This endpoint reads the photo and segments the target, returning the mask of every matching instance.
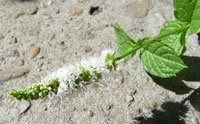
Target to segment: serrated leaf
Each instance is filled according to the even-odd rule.
[[[174,14],[178,21],[185,22],[186,22],[190,23],[190,27],[189,30],[191,34],[196,33],[199,28],[200,30],[200,0],[174,0],[173,4],[174,6]]]
[[[160,39],[162,43],[166,44],[167,45],[173,49],[174,49],[175,53],[179,56],[183,54],[186,48],[185,45],[186,41],[187,31],[182,31],[184,32],[178,32],[167,36],[162,38],[163,39]],[[160,32],[160,34],[165,34],[163,33],[170,32],[172,30],[174,30],[178,28],[180,28],[187,25],[186,24],[186,23],[175,21],[171,21],[167,23],[166,23],[163,27]]]
[[[197,0],[195,8],[193,12],[193,14],[190,26],[189,30],[191,34],[193,34],[197,32],[200,28],[200,0]]]
[[[175,54],[173,49],[164,44],[160,42],[156,42],[149,44],[149,46],[144,49],[141,54],[141,60],[144,67],[146,71],[150,73],[155,76],[157,76],[163,78],[168,78],[174,76],[183,69],[187,67],[184,63],[180,57]]]
[[[116,26],[114,27],[117,38],[118,52],[119,50],[120,55],[122,55],[131,49],[136,46],[136,42],[131,39],[120,27],[121,26]],[[127,56],[126,55],[126,59],[131,59],[136,52],[136,51],[131,54]]]

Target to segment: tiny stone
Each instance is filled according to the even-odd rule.
[[[24,64],[24,60],[23,59],[19,59],[18,62],[18,66],[23,66]]]
[[[106,21],[108,21],[112,18],[110,16],[105,16]]]
[[[92,51],[92,48],[88,47],[85,49],[85,53],[88,53]]]
[[[112,104],[110,105],[109,105],[105,108],[108,110],[112,109],[114,105]]]
[[[103,32],[108,35],[113,37],[117,37],[116,36],[115,32],[109,31],[105,29],[104,28]]]
[[[4,37],[4,35],[2,34],[0,34],[0,39],[3,39]]]
[[[40,59],[44,59],[44,56],[43,55],[38,58]]]
[[[19,106],[20,112],[20,114],[27,112],[31,106],[31,103],[28,101],[22,100],[20,103],[20,108]]]
[[[28,13],[34,15],[35,13],[36,15],[38,11],[38,7],[36,6],[29,8]]]
[[[134,101],[134,99],[131,95],[127,95],[126,100],[126,101],[130,103],[130,102]]]
[[[70,108],[71,112],[75,112],[76,108],[73,106]]]
[[[61,40],[60,45],[64,45],[64,43],[66,42],[62,41]]]
[[[39,64],[39,66],[43,66],[45,64],[43,62]]]
[[[73,10],[72,12],[72,16],[76,15],[80,15],[83,14],[83,10],[81,9],[76,9],[78,10]]]
[[[14,44],[15,43],[17,43],[17,38],[15,36],[13,39]]]
[[[127,92],[128,94],[132,96],[132,95],[136,94],[137,90],[128,89]]]
[[[89,111],[89,115],[88,113],[89,117],[93,117],[94,115],[95,114],[91,111]]]
[[[139,2],[135,2],[128,5],[127,10],[128,15],[132,17],[141,18],[146,16],[150,7],[150,3],[145,1],[141,1]]]
[[[49,0],[47,3],[48,7],[50,5],[52,5],[53,1],[51,0]]]
[[[12,77],[15,78],[20,77],[26,74],[27,73],[29,73],[29,69],[25,68],[16,68],[12,70]]]
[[[85,23],[84,26],[87,30],[90,26],[90,23]]]
[[[38,68],[37,71],[40,72],[43,70],[40,68]]]
[[[56,14],[59,14],[60,12],[60,10],[58,10],[57,9]]]
[[[51,33],[50,34],[46,34],[46,38],[50,41],[51,41],[55,38],[55,34]]]
[[[13,57],[15,56],[18,57],[20,56],[18,51],[13,49],[11,50],[10,51],[10,56]]]
[[[84,20],[81,18],[77,18],[76,21],[78,22],[82,22]]]
[[[29,50],[27,54],[29,59],[31,60],[32,59],[37,56],[40,51],[40,47],[39,46],[32,49],[30,51]]]
[[[156,102],[154,101],[150,101],[146,103],[145,102],[144,107],[148,109],[152,109],[156,108]]]
[[[16,19],[21,16],[25,14],[24,11],[20,10],[17,11],[13,14],[11,18],[14,19]]]

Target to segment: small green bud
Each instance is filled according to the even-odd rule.
[[[116,59],[115,56],[115,51],[112,55],[108,54],[107,55],[105,59],[106,66],[108,70],[113,71],[111,70],[116,70],[117,66],[117,64],[115,60]]]
[[[26,100],[33,100],[47,96],[49,92],[55,92],[53,93],[57,94],[58,88],[59,86],[58,79],[54,79],[56,80],[52,80],[50,84],[44,84],[40,83],[38,84],[34,84],[27,89],[23,89],[19,90],[18,91],[14,90],[10,92],[11,97],[15,98],[20,101],[23,99]],[[51,90],[46,89],[48,88],[51,88]]]

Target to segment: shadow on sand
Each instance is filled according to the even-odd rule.
[[[174,102],[170,101],[171,102],[164,102],[161,106],[162,110],[153,109],[151,112],[153,113],[152,117],[148,118],[146,118],[142,116],[135,118],[138,122],[139,120],[139,124],[186,124],[186,122],[184,120],[185,116],[186,118],[186,114],[188,111],[188,107],[185,105],[186,101],[189,101],[192,106],[197,110],[200,111],[200,86],[199,88],[194,90],[189,96],[184,99],[179,103],[178,102]]]

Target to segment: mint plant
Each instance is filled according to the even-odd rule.
[[[137,50],[140,50],[140,58],[142,62],[144,69],[151,74],[158,77],[163,78],[167,78],[172,77],[182,70],[188,67],[184,63],[181,57],[186,50],[186,46],[185,46],[188,33],[195,34],[200,28],[200,0],[174,0],[173,2],[174,10],[174,14],[177,20],[175,21],[170,21],[165,24],[158,35],[154,37],[147,37],[140,39],[136,42],[127,35],[119,26],[115,26],[114,28],[117,36],[117,40],[118,50],[121,56],[116,57],[114,61],[117,61],[124,58],[128,60],[132,58],[135,54]]]
[[[82,61],[78,64],[61,68],[56,71],[48,76],[38,84],[34,84],[27,89],[15,90],[11,91],[10,95],[18,100],[33,100],[45,97],[50,93],[53,93],[59,96],[66,93],[72,93],[74,90],[83,88],[84,89],[86,85],[93,83],[97,83],[103,76],[103,74],[113,70],[117,70],[118,61],[122,59],[131,59],[135,55],[138,50],[140,50],[140,58],[145,70],[151,74],[163,78],[168,78],[174,76],[183,69],[188,67],[184,63],[181,57],[186,50],[186,46],[185,46],[188,33],[195,34],[200,28],[200,0],[174,0],[174,14],[177,20],[175,21],[170,21],[165,24],[158,35],[154,37],[147,37],[140,39],[136,42],[131,38],[122,30],[120,26],[115,26],[114,29],[116,33],[118,49],[120,56],[115,57],[115,51],[111,50],[107,50],[103,51],[100,57],[92,57],[86,60]]]

